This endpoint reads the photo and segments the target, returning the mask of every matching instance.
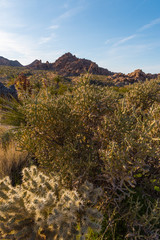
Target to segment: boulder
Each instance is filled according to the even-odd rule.
[[[18,99],[18,96],[17,91],[14,85],[12,85],[8,88],[4,86],[4,84],[0,82],[0,97],[7,98],[15,97],[13,98]]]

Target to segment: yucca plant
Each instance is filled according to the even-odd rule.
[[[19,100],[12,98],[10,100],[8,99],[0,98],[0,105],[1,121],[0,119],[1,123],[2,124],[17,127],[21,126],[26,124],[25,117],[23,110],[23,102]]]

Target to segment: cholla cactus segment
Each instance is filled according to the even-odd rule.
[[[23,169],[23,181],[21,186],[12,187],[10,180],[8,178],[4,178],[0,183],[0,237],[4,239],[20,240],[21,239],[51,239],[74,240],[78,236],[84,239],[89,227],[96,231],[100,230],[100,221],[102,217],[101,213],[95,208],[93,206],[101,192],[100,188],[94,189],[93,185],[87,182],[77,191],[75,190],[62,189],[61,185],[58,184],[58,178],[53,176],[47,176],[41,172],[40,173],[35,166]],[[78,231],[78,224],[80,228]]]
[[[95,188],[94,190],[93,184],[87,181],[86,180],[85,184],[80,187],[80,191],[82,195],[82,198],[86,200],[90,201],[90,203],[94,205],[95,204],[96,204],[98,197],[100,197],[102,194],[102,189],[100,188]]]

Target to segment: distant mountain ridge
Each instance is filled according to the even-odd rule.
[[[108,76],[108,80],[117,86],[122,86],[130,84],[132,84],[135,82],[142,81],[142,82],[146,80],[147,79],[153,79],[157,78],[160,74],[155,74],[145,73],[140,69],[138,69],[133,72],[128,74],[118,73],[112,72],[107,69],[99,67],[96,63],[90,60],[78,58],[74,55],[68,52],[69,53],[64,54],[53,63],[49,63],[48,60],[46,63],[42,63],[42,61],[40,60],[36,60],[26,67],[33,69],[53,70],[58,73],[58,74],[66,77],[73,76],[78,76],[84,73],[90,73],[94,75],[103,75]],[[100,83],[100,81],[97,82]]]
[[[20,67],[24,66],[22,65],[16,60],[12,61],[14,60],[8,60],[8,59],[1,56],[0,57],[0,65],[9,66],[18,67]]]
[[[94,82],[98,84],[103,84],[100,80],[96,81],[96,75],[102,75],[106,76],[109,82],[114,85],[118,86],[122,86],[130,84],[132,84],[139,81],[143,82],[147,79],[153,79],[157,78],[160,74],[155,74],[145,73],[140,69],[138,69],[133,72],[128,74],[118,73],[112,72],[107,69],[100,67],[94,62],[90,60],[79,58],[78,58],[74,55],[73,55],[69,52],[63,55],[56,60],[56,61],[52,63],[46,62],[47,63],[42,63],[42,61],[37,59],[30,64],[26,66],[21,65],[18,61],[15,61],[9,60],[3,57],[0,57],[0,65],[3,65],[17,67],[25,67],[29,69],[38,70],[50,70],[54,71],[58,74],[65,77],[75,76],[79,76],[82,74],[88,73],[93,74],[93,79],[95,75],[95,79],[91,82]]]

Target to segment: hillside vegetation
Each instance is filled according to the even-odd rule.
[[[55,239],[120,240],[143,240],[160,240],[160,146],[160,80],[151,80],[122,87],[108,86],[93,84],[89,76],[74,79],[73,83],[67,79],[57,76],[53,72],[45,71],[36,71],[28,77],[30,82],[29,89],[17,86],[19,97],[18,101],[14,100],[1,99],[1,123],[12,127],[1,133],[1,145],[4,155],[14,147],[20,155],[17,160],[8,159],[9,167],[1,167],[0,198],[0,233],[3,239],[47,239]],[[15,78],[9,77],[8,84]],[[7,176],[10,176],[11,182]]]

